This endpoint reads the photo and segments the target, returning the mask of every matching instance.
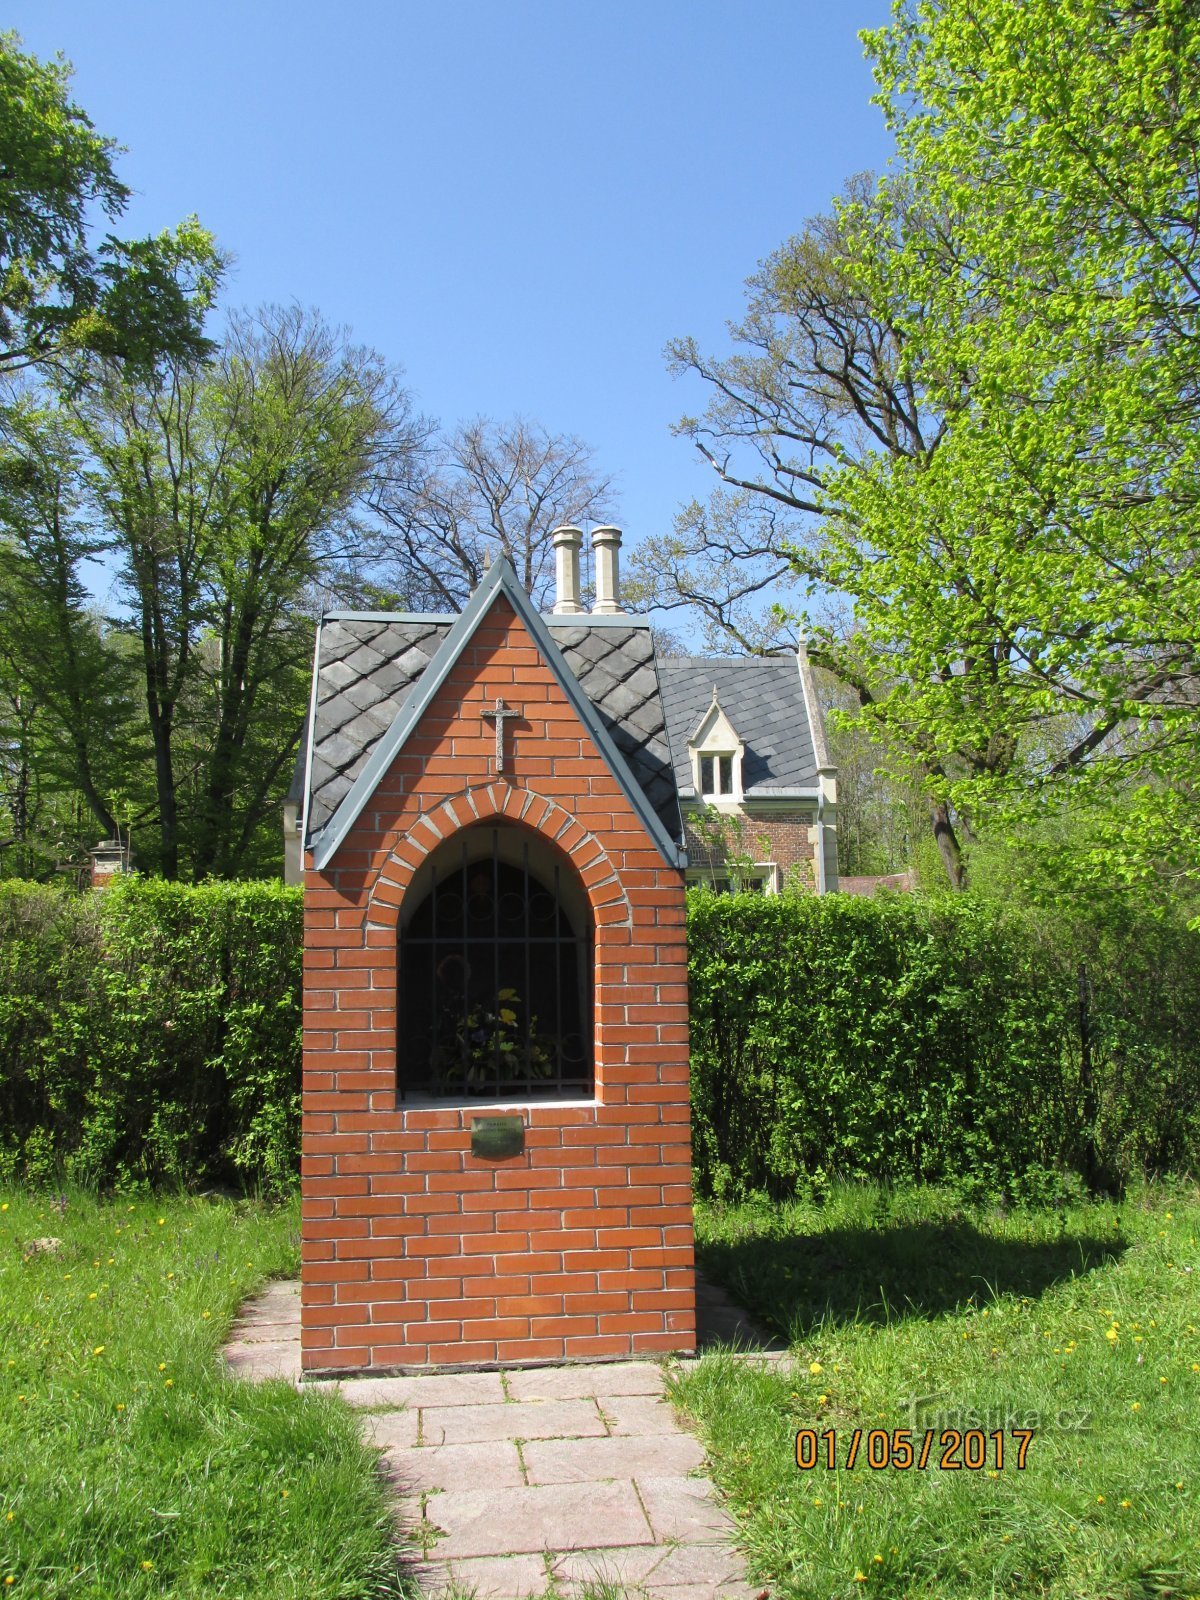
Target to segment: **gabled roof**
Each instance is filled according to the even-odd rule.
[[[714,684],[712,699],[688,741],[688,751],[694,751],[704,747],[711,750],[741,750],[743,742],[728,715],[720,703],[717,690]]]
[[[626,617],[544,619],[537,614],[507,559],[498,557],[458,618],[425,614],[331,613],[318,628],[312,702],[301,755],[305,775],[302,831],[319,867],[326,865],[497,596],[503,594],[532,635],[537,647],[664,856],[675,866],[681,863],[681,825],[651,636],[647,625]]]
[[[814,731],[796,656],[760,658],[665,658],[658,663],[664,709],[678,790],[682,799],[696,798],[688,744],[712,704],[713,693],[743,743],[742,788],[745,798],[810,797],[817,792],[823,735],[819,727]]]

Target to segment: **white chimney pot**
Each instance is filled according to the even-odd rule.
[[[593,615],[625,614],[620,599],[619,564],[619,551],[622,539],[622,531],[613,525],[594,528],[591,535],[594,555],[595,587],[595,601],[592,608]]]
[[[583,535],[579,528],[567,524],[555,529],[551,536],[555,551],[556,569],[556,598],[552,611],[553,615],[578,614],[584,611],[580,598],[580,551]]]

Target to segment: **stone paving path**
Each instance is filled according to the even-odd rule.
[[[633,1361],[511,1370],[335,1380],[342,1397],[360,1413],[364,1435],[382,1451],[382,1467],[395,1487],[398,1516],[406,1536],[427,1552],[417,1577],[430,1597],[475,1591],[479,1600],[524,1600],[545,1595],[578,1596],[589,1579],[617,1581],[632,1600],[751,1600],[758,1591],[747,1584],[742,1560],[732,1547],[733,1527],[703,1472],[703,1449],[678,1423],[663,1390],[664,1368],[653,1361]],[[251,1380],[278,1376],[299,1383],[299,1285],[277,1282],[246,1306],[225,1353],[232,1371]],[[722,1296],[707,1290],[709,1319],[726,1339],[754,1333]]]

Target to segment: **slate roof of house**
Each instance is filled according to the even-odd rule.
[[[714,686],[721,706],[743,743],[743,792],[750,797],[815,791],[818,783],[818,764],[811,725],[795,656],[765,658],[664,658],[657,665],[678,793],[688,800],[695,795],[688,743],[711,704]]]
[[[312,839],[331,820],[446,638],[455,619],[441,616],[332,613],[323,618],[319,633],[314,701],[310,719],[315,718],[307,834]],[[681,823],[651,634],[647,625],[634,619],[545,618],[553,640],[672,840],[681,838]],[[306,727],[288,800],[302,802],[308,738]]]

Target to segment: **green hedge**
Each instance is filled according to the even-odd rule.
[[[186,886],[132,876],[101,892],[80,895],[18,882],[0,883],[0,1175],[50,1183],[62,1176],[87,1183],[232,1182],[278,1188],[292,1182],[299,1162],[300,891],[262,883],[216,883]]]
[[[1152,920],[1137,928],[1042,922],[972,899],[719,896],[698,890],[689,896],[694,1134],[698,1188],[707,1195],[755,1191],[785,1196],[830,1176],[937,1181],[990,1190],[1005,1183],[1016,1198],[1047,1198],[1071,1172],[1092,1185],[1148,1169],[1200,1169],[1200,939]]]
[[[763,1190],[785,1196],[836,1175],[948,1182],[1046,1199],[1070,1172],[1092,1182],[1147,1170],[1200,1170],[1200,937],[1158,922],[1104,926],[1038,921],[974,899],[718,896],[701,890],[689,894],[694,1129],[697,1185],[707,1195]],[[263,883],[174,884],[134,877],[84,896],[17,882],[0,883],[0,1176],[44,1183],[232,1182],[278,1188],[295,1181],[299,1140],[301,892]]]

